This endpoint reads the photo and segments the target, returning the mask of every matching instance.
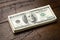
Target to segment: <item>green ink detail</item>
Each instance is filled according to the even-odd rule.
[[[45,16],[46,14],[45,13],[41,13],[40,16]]]

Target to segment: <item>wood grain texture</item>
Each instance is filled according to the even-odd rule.
[[[13,1],[9,0],[9,2],[6,0],[2,0],[4,1],[0,1],[0,21],[6,20],[8,15],[14,14],[20,12],[24,11],[35,8],[47,5],[49,5],[47,4],[51,5],[52,8],[57,17],[58,18],[56,22],[42,26],[40,26],[36,28],[28,30],[25,31],[20,33],[14,34],[13,33],[8,22],[6,22],[0,23],[0,40],[60,40],[60,0],[31,0],[33,1],[25,0],[17,0]],[[7,2],[6,3],[6,1],[7,1]]]

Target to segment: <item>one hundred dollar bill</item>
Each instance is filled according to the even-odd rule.
[[[39,24],[39,26],[50,23],[56,20],[57,18],[51,8],[50,5],[45,5],[47,6],[40,7],[33,9],[22,12],[16,14],[10,15],[8,16],[8,20],[11,26],[13,33],[20,32],[31,28],[38,27]]]

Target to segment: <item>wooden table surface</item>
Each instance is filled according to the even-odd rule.
[[[0,40],[60,40],[60,0],[0,0]],[[6,21],[8,15],[14,14],[20,12],[24,11],[35,8],[43,6],[48,5],[48,4],[51,5],[52,8],[58,19],[57,18],[56,22],[48,24],[43,26],[39,26],[39,27],[28,30],[26,30],[26,31],[14,34],[13,33],[8,22],[9,21]],[[1,21],[2,21],[2,22],[1,23]]]

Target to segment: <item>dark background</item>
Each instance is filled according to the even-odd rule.
[[[60,0],[0,0],[0,40],[60,40]],[[13,14],[24,11],[35,8],[47,5],[49,4],[50,5],[56,15],[58,19],[57,18],[56,22],[42,26],[40,26],[36,28],[32,29],[22,32],[15,34],[13,34],[13,33],[8,22],[7,20],[6,22],[6,20],[8,16],[9,15]],[[2,22],[1,23],[1,21],[2,21]]]

